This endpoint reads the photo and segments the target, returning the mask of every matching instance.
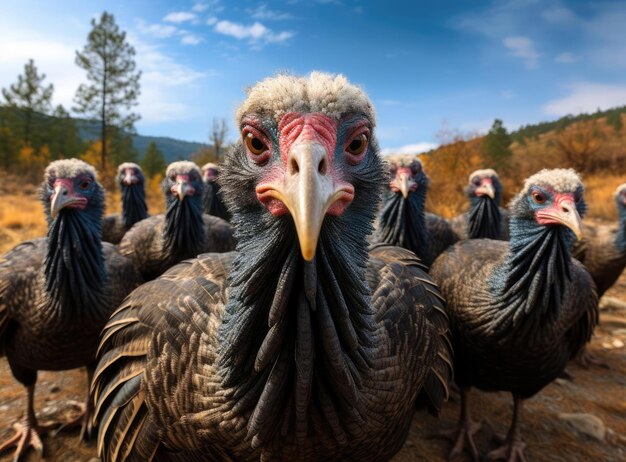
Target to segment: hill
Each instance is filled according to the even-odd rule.
[[[168,137],[148,136],[138,134],[131,135],[133,146],[137,151],[141,160],[149,143],[154,142],[163,154],[167,163],[183,159],[188,159],[195,152],[211,147],[205,143],[186,141]],[[75,118],[74,120],[77,126],[80,138],[84,141],[92,140],[98,138],[100,127],[97,121]]]
[[[32,118],[33,145],[37,146],[41,144],[47,144],[53,151],[58,150],[66,154],[75,155],[83,151],[84,146],[59,146],[59,138],[67,140],[77,135],[79,143],[98,139],[100,132],[99,122],[87,119],[69,117],[66,112],[64,118],[35,112],[28,116]],[[188,159],[192,154],[210,147],[207,143],[185,141],[169,137],[149,136],[138,134],[131,134],[133,148],[137,151],[138,159],[142,158],[149,143],[154,142],[163,154],[167,163],[181,159]],[[20,127],[27,114],[22,110],[0,106],[0,152],[16,140],[14,135],[21,132]],[[8,130],[12,130],[16,133],[11,135]],[[74,127],[68,127],[68,123]]]
[[[524,126],[510,134],[512,156],[504,164],[497,167],[482,148],[486,136],[464,136],[458,133],[450,134],[448,142],[420,156],[431,181],[427,207],[436,213],[449,217],[461,212],[468,206],[463,192],[469,173],[480,168],[497,168],[505,188],[503,200],[504,205],[520,187],[524,179],[542,168],[575,168],[582,176],[587,188],[586,199],[597,198],[595,207],[590,210],[590,215],[597,218],[612,218],[616,214],[612,196],[613,192],[618,185],[626,181],[626,127],[626,106],[590,114],[570,115],[554,121]]]

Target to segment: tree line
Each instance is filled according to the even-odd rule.
[[[76,52],[75,63],[86,72],[87,82],[79,86],[75,95],[72,110],[87,120],[74,120],[62,104],[52,108],[53,84],[46,83],[46,75],[38,70],[32,58],[25,64],[23,74],[19,75],[16,83],[2,89],[0,101],[0,166],[8,171],[32,172],[33,176],[38,176],[47,163],[58,158],[81,157],[100,168],[105,181],[113,177],[116,165],[124,161],[138,161],[139,153],[133,148],[131,136],[135,133],[134,124],[141,117],[132,111],[140,94],[140,73],[134,60],[135,50],[127,41],[125,32],[120,30],[111,14],[104,12],[99,19],[91,21],[92,28],[83,49]],[[163,172],[166,161],[155,144],[151,142],[144,156],[147,175]],[[97,133],[93,133],[94,126],[98,127]]]

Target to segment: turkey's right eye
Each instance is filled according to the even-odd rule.
[[[255,155],[260,155],[267,150],[265,143],[251,133],[248,133],[245,137],[246,146],[251,153]]]
[[[473,180],[473,184],[476,186],[480,186],[481,184],[481,183],[480,179],[477,178]]]
[[[540,205],[544,204],[546,201],[546,196],[540,192],[536,191],[532,193],[532,198],[534,202]]]

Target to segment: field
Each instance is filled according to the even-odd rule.
[[[559,379],[526,403],[523,416],[523,434],[528,447],[526,453],[528,461],[621,461],[626,459],[626,350],[626,311],[613,308],[601,311],[601,325],[597,330],[590,349],[597,356],[609,364],[609,369],[597,368],[587,369],[571,364],[567,370],[573,377],[573,381]],[[44,235],[45,221],[35,185],[19,185],[14,177],[0,184],[3,205],[0,209],[0,253],[4,252],[21,240]],[[398,462],[446,460],[450,445],[446,440],[429,437],[439,430],[453,427],[458,411],[458,395],[453,395],[452,400],[446,404],[439,420],[421,412],[416,413],[406,445],[393,460]],[[86,388],[86,375],[83,369],[58,373],[40,372],[37,388],[36,408],[40,416],[59,416],[66,418],[72,410],[71,401],[83,401]],[[486,453],[490,447],[489,428],[498,433],[506,432],[512,408],[510,397],[504,393],[488,394],[474,391],[472,405],[475,418],[488,422],[485,429],[476,439],[481,454]],[[0,438],[4,439],[11,434],[10,426],[24,411],[25,393],[11,375],[5,358],[0,360]],[[70,462],[91,460],[96,454],[95,443],[79,444],[77,429],[45,437],[47,460]],[[615,217],[612,194],[619,177],[596,177],[587,178],[590,216],[607,220]],[[598,417],[607,430],[603,442],[581,434],[558,416],[563,413],[587,413]],[[163,206],[156,179],[149,189],[148,200],[151,214],[158,213]],[[607,295],[626,301],[626,272]],[[108,199],[109,211],[119,209],[119,193],[110,193]],[[24,460],[30,461],[39,460],[31,451]],[[9,454],[2,454],[0,461],[10,460]]]

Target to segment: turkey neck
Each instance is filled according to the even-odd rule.
[[[522,333],[522,331],[539,332],[552,323],[559,315],[565,292],[571,278],[572,264],[569,249],[574,240],[574,235],[570,230],[560,226],[539,226],[531,219],[512,218],[510,225],[511,237],[508,253],[503,263],[495,269],[491,282],[491,287],[494,301],[490,306],[496,310],[493,322],[502,325],[496,330],[504,336],[511,336],[510,332]]]
[[[487,196],[475,196],[470,199],[470,208],[467,213],[467,234],[470,239],[478,239],[482,238],[495,239],[502,239],[501,224],[501,215],[498,205],[498,201]]]
[[[204,212],[210,215],[217,216],[226,220],[229,221],[230,217],[228,212],[220,196],[220,187],[217,181],[209,181],[204,184],[203,205]]]
[[[191,197],[186,197],[182,200],[175,198],[171,198],[166,213],[163,231],[164,247],[165,252],[173,258],[177,260],[195,257],[203,251],[205,240],[204,223],[202,209],[201,196],[193,196]]]
[[[417,191],[409,193],[408,198],[404,199],[401,194],[390,191],[386,192],[383,200],[384,204],[380,217],[378,233],[378,240],[387,244],[399,246],[411,250],[427,265],[432,264],[429,248],[429,235],[426,225],[425,216],[426,186],[420,186]]]
[[[145,192],[143,184],[136,184],[134,185],[123,185],[121,189],[122,193],[122,221],[125,228],[128,229],[138,222],[148,217],[147,208],[145,201]]]
[[[373,346],[375,324],[370,301],[370,290],[366,282],[367,249],[365,240],[358,243],[346,238],[347,229],[337,220],[327,217],[314,260],[310,262],[303,261],[290,217],[281,217],[277,224],[256,242],[240,241],[230,278],[231,290],[223,323],[220,329],[220,352],[219,367],[224,387],[230,389],[236,415],[251,412],[249,434],[254,437],[253,445],[268,442],[279,436],[293,436],[301,443],[312,431],[311,418],[326,422],[338,437],[343,434],[342,419],[359,420],[364,403],[361,390],[368,375]]]
[[[623,253],[626,253],[626,205],[618,204],[618,231],[616,235],[615,244],[618,250]]]
[[[65,321],[72,322],[85,318],[104,323],[104,311],[99,309],[107,300],[107,283],[101,239],[101,210],[86,210],[80,211],[67,209],[62,211],[49,225],[47,242],[48,248],[44,269],[46,289],[51,301],[47,306],[51,309],[51,314]]]
[[[287,439],[302,449],[308,436],[321,433],[345,444],[347,436],[346,423],[361,422],[369,395],[362,390],[373,386],[372,358],[379,356],[378,335],[366,272],[368,260],[368,241],[383,180],[382,165],[377,155],[367,156],[358,177],[350,179],[356,191],[354,200],[340,217],[325,216],[315,256],[311,263],[303,260],[291,215],[273,217],[254,197],[255,171],[244,161],[246,153],[240,148],[225,163],[225,180],[222,190],[230,210],[238,243],[228,283],[229,293],[222,324],[219,329],[218,371],[234,416],[249,416],[248,433],[254,447],[277,448]]]

